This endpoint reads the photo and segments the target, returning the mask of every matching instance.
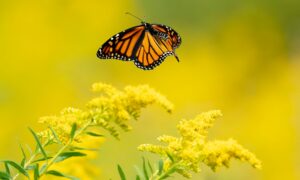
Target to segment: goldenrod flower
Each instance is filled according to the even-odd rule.
[[[213,126],[214,121],[222,116],[221,112],[217,110],[200,114],[196,118],[189,120],[181,120],[177,126],[177,128],[180,134],[179,138],[171,136],[165,135],[158,137],[158,141],[169,144],[165,146],[147,144],[143,144],[138,147],[139,150],[146,151],[161,155],[164,159],[164,169],[166,172],[172,168],[176,168],[176,172],[177,172],[186,177],[191,177],[191,171],[196,172],[200,171],[199,163],[203,162],[214,170],[218,167],[225,166],[229,167],[229,159],[234,158],[249,162],[254,168],[261,168],[261,162],[256,158],[254,154],[244,148],[235,141],[231,139],[227,141],[207,141],[206,139],[209,128]]]
[[[71,142],[71,146],[83,146],[87,143],[91,144],[87,147],[99,145],[99,141],[94,140],[87,137],[83,133],[79,135],[74,139],[71,139],[70,134],[73,125],[76,124],[76,128],[79,130],[94,126],[101,127],[109,132],[114,138],[119,138],[119,128],[125,131],[129,131],[131,127],[128,122],[133,119],[137,119],[140,115],[141,109],[151,104],[157,103],[169,112],[173,110],[173,105],[163,96],[147,85],[133,86],[126,86],[122,92],[110,85],[101,83],[96,83],[92,85],[92,91],[99,93],[99,96],[94,98],[88,102],[85,110],[74,108],[64,108],[58,116],[48,116],[40,118],[39,122],[51,127],[46,130],[39,133],[39,136],[43,138],[46,142],[50,140],[54,142],[59,141],[63,144],[67,144]],[[93,179],[97,174],[95,170],[86,159],[73,159],[73,160],[62,162],[60,166],[52,166],[57,170],[73,174],[84,179]],[[82,164],[86,168],[80,168],[81,171],[76,170],[77,174],[73,172],[77,165],[81,167]],[[88,158],[93,154],[89,153],[88,152]]]
[[[214,170],[215,170],[219,167],[224,166],[228,167],[230,159],[233,158],[239,159],[239,160],[248,162],[255,168],[260,169],[261,167],[261,163],[255,156],[255,155],[248,150],[244,148],[240,145],[234,140],[230,139],[226,141],[217,141],[219,140],[208,142],[206,143],[203,149],[203,154],[205,158],[203,162],[209,166]]]
[[[76,123],[78,127],[80,127],[84,125],[84,123],[86,123],[88,116],[86,113],[79,109],[69,107],[62,110],[59,116],[48,116],[40,118],[39,122],[51,127],[55,130],[61,142],[66,143],[69,139],[69,135],[73,124]],[[40,133],[40,135],[49,138],[47,139],[51,139],[55,140],[55,139],[49,129]]]
[[[69,139],[69,135],[71,128],[74,123],[80,128],[87,123],[91,123],[91,125],[99,126],[109,131],[112,136],[119,138],[119,134],[118,127],[125,131],[129,131],[132,128],[129,124],[129,120],[136,119],[140,116],[141,109],[146,107],[148,105],[156,103],[160,105],[169,112],[171,112],[173,108],[173,104],[169,102],[166,98],[147,85],[131,86],[125,87],[124,91],[117,90],[117,89],[110,85],[102,83],[96,83],[92,85],[92,91],[100,93],[100,96],[92,99],[87,105],[87,110],[82,110],[74,108],[67,108],[62,111],[59,116],[52,116],[42,117],[39,122],[52,127],[57,133],[61,142],[67,142]],[[52,133],[48,130],[40,133],[42,137],[52,136]]]

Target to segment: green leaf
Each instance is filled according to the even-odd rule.
[[[143,156],[142,160],[143,158],[143,170],[145,179],[148,180],[149,178],[146,166],[145,159]]]
[[[71,141],[72,140],[74,139],[77,128],[77,124],[75,122],[72,126],[70,134]]]
[[[118,165],[118,170],[121,180],[126,180],[125,174],[122,169],[120,165]]]
[[[60,172],[55,170],[51,170],[49,171],[48,171],[44,174],[50,174],[55,176],[64,177],[63,173]]]
[[[37,145],[45,158],[47,158],[47,155],[39,139],[37,135],[34,131],[33,129],[29,128],[29,129],[33,135],[36,141]]]
[[[35,160],[30,163],[35,163],[47,160],[53,158],[50,156],[46,157],[48,158],[43,157]]]
[[[162,171],[163,173],[163,168],[164,164],[163,160],[160,159],[158,163],[158,166],[159,170],[158,175],[161,175]]]
[[[158,180],[162,180],[167,178],[170,177],[169,175],[165,174],[161,177],[160,176]]]
[[[86,134],[91,136],[98,137],[103,137],[103,135],[92,132],[86,132]]]
[[[46,174],[50,175],[54,175],[55,176],[68,178],[72,180],[79,180],[81,179],[72,176],[66,175],[58,171],[54,170],[49,170],[51,171],[47,171]]]
[[[6,172],[8,175],[12,175],[10,173],[10,170],[7,162],[4,162],[5,170],[6,168]]]
[[[148,165],[148,166],[150,170],[152,175],[154,172],[152,166],[149,160],[147,161]]]
[[[98,151],[101,149],[93,148],[85,148],[76,146],[72,146],[71,145],[70,150],[74,151],[72,150],[80,150],[93,151]]]
[[[3,161],[3,162],[8,164],[12,166],[16,169],[21,173],[29,178],[29,175],[27,171],[21,166],[15,162],[8,160],[7,160]]]
[[[19,146],[22,152],[23,157],[26,161],[26,154],[21,144],[19,144]]]
[[[136,180],[141,180],[140,176],[138,175],[136,175]]]
[[[23,167],[25,166],[26,160],[24,157],[21,161],[20,165]]]
[[[174,159],[171,154],[167,152],[168,153],[166,153],[169,158],[173,163],[174,161]]]
[[[39,164],[35,164],[34,167],[34,180],[38,180],[39,178]]]
[[[11,178],[11,176],[5,172],[0,171],[0,179],[6,180],[10,180]]]
[[[58,137],[57,133],[55,131],[52,127],[53,126],[49,126],[49,128],[51,131],[54,137],[58,144],[62,144],[62,143]]]
[[[86,154],[79,152],[64,152],[60,154],[54,161],[55,162],[60,162],[66,159],[73,157],[77,157],[86,156]]]

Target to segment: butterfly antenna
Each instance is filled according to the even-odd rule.
[[[144,22],[144,20],[136,16],[129,12],[124,13],[128,15],[129,15],[141,21],[142,22]]]

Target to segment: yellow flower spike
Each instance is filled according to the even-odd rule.
[[[181,137],[177,138],[172,136],[164,135],[157,138],[161,142],[167,143],[167,146],[160,146],[148,144],[139,145],[138,150],[151,152],[157,154],[159,154],[167,165],[164,170],[168,172],[168,168],[177,167],[176,172],[186,177],[191,177],[191,172],[200,172],[200,163],[204,163],[215,170],[219,167],[224,166],[228,167],[231,159],[233,158],[248,162],[255,168],[261,168],[261,162],[257,159],[253,153],[244,148],[235,141],[231,139],[227,141],[208,141],[206,140],[208,129],[212,127],[215,120],[223,116],[219,110],[215,110],[201,114],[190,120],[184,120],[180,121],[177,127]],[[172,162],[170,158],[174,160]]]
[[[117,89],[112,86],[108,84],[102,83],[94,83],[92,86],[92,91],[95,92],[100,92],[104,93],[108,95],[112,95],[117,93],[118,91]]]
[[[255,168],[260,169],[261,167],[261,161],[257,159],[255,155],[240,145],[234,140],[230,139],[226,141],[214,141],[206,143],[206,144],[203,149],[203,153],[205,158],[203,162],[209,166],[214,170],[218,169],[217,168],[223,166],[221,165],[229,166],[229,162],[231,158],[235,158],[249,163]]]
[[[195,119],[189,120],[182,120],[177,127],[177,128],[182,136],[186,139],[190,139],[192,140],[195,138],[205,138],[208,132],[208,129],[213,126],[214,121],[218,118],[222,116],[221,112],[218,110],[213,110],[215,111],[211,111],[198,115]]]
[[[170,143],[177,141],[179,140],[175,137],[167,135],[163,135],[157,138],[157,140],[161,142]]]
[[[168,150],[164,147],[155,145],[147,144],[142,144],[140,145],[139,145],[137,149],[141,151],[146,151],[151,152],[157,154],[166,155],[166,150]]]
[[[131,86],[127,86],[125,89],[125,91],[129,99],[133,102],[137,103],[138,105],[143,107],[147,105],[147,104],[151,104],[155,103],[159,104],[169,112],[173,112],[172,111],[174,107],[173,105],[167,98],[148,86],[149,85],[140,85],[136,87]],[[138,94],[140,96],[135,96]]]
[[[166,143],[167,143],[170,145],[168,146],[169,152],[167,153],[171,153],[175,154],[179,151],[180,151],[182,147],[181,144],[181,140],[175,137],[166,135],[162,135],[164,136],[161,136],[157,138],[158,140],[158,141]]]

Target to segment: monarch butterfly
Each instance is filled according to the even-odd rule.
[[[134,61],[134,64],[139,68],[146,70],[151,70],[162,63],[167,56],[174,55],[179,63],[179,58],[175,53],[175,49],[179,47],[181,43],[181,38],[177,32],[171,28],[165,25],[159,24],[152,24],[144,22],[143,20],[129,13],[125,13],[133,16],[141,21],[141,25],[136,26],[123,31],[113,36],[102,45],[97,52],[97,57],[101,59],[116,59],[126,61]]]

